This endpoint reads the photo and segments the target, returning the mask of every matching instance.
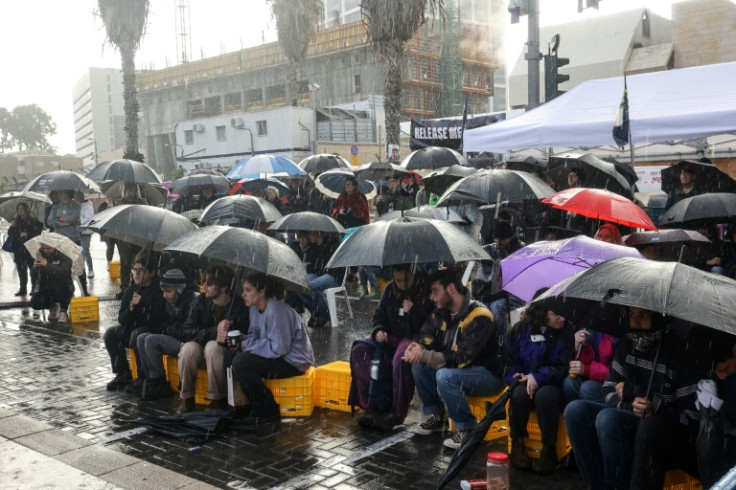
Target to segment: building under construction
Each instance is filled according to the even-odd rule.
[[[139,72],[137,82],[142,119],[141,136],[148,163],[166,172],[176,167],[176,161],[182,152],[174,138],[175,124],[193,119],[239,113],[287,105],[287,59],[278,43],[274,42],[197,61],[192,61],[161,70]],[[463,111],[464,97],[468,96],[468,114],[490,111],[490,98],[493,94],[493,74],[499,63],[493,58],[493,32],[487,23],[464,23],[460,16],[450,10],[445,21],[429,19],[407,44],[403,78],[402,111],[405,119],[458,115]],[[321,108],[339,107],[340,120],[351,117],[351,107],[355,107],[355,118],[372,118],[375,131],[363,132],[379,144],[385,137],[382,102],[385,72],[382,61],[370,45],[365,23],[360,21],[319,30],[299,73],[299,105],[316,109],[317,122],[330,122],[332,112]],[[339,141],[343,143],[361,143],[357,141]],[[313,148],[317,147],[315,134]]]

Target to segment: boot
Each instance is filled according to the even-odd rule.
[[[279,419],[281,414],[279,405],[275,403],[251,403],[251,417],[256,417],[259,422],[266,422]]]
[[[175,410],[176,414],[181,414],[191,412],[194,410],[194,397],[190,397],[185,399],[181,399],[178,405]]]
[[[151,379],[145,379],[143,385],[142,391],[140,396],[143,401],[149,401],[174,395],[174,392],[165,378],[153,378]]]
[[[511,466],[520,470],[527,471],[532,469],[532,462],[528,456],[524,445],[523,438],[516,438],[512,440],[512,447],[510,457]]]
[[[545,445],[541,452],[540,458],[533,462],[533,472],[544,475],[552,473],[558,465],[558,461],[556,453],[556,449],[554,445]]]
[[[27,295],[27,291],[26,287],[21,287],[19,291],[14,294],[14,296],[19,297],[24,297]]]

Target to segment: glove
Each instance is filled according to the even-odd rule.
[[[716,383],[712,380],[705,379],[698,382],[697,389],[697,395],[696,406],[699,410],[702,408],[712,408],[719,411],[723,403],[723,401],[717,397],[717,388]]]

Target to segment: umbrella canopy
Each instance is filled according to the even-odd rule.
[[[616,168],[614,164],[601,159],[591,153],[582,155],[574,153],[550,157],[546,174],[553,179],[560,188],[567,188],[567,182],[568,174],[573,168],[582,167],[585,173],[584,185],[591,188],[606,189],[627,197],[633,197],[631,185],[628,181]]]
[[[146,183],[135,184],[138,188],[142,197],[149,204],[153,206],[158,206],[166,202],[168,192],[166,188],[161,185]],[[123,198],[126,184],[131,184],[124,181],[106,181],[100,183],[100,187],[103,193],[107,196],[114,199],[119,199]]]
[[[283,182],[273,177],[251,177],[238,180],[227,193],[233,195],[241,191],[247,193],[257,196],[261,196],[265,195],[265,191],[268,186],[273,186],[277,188],[280,196],[290,195],[292,192],[290,187]]]
[[[667,210],[660,220],[659,224],[663,227],[692,226],[702,222],[713,223],[720,223],[728,221],[736,217],[736,194],[730,193],[708,193],[687,198],[680,201]]]
[[[333,198],[337,198],[345,189],[345,182],[347,178],[354,175],[351,169],[334,169],[322,173],[315,178],[315,187],[326,196]],[[370,182],[362,179],[358,179],[358,191],[365,195],[367,199],[371,199],[376,196],[377,191],[376,187]]]
[[[409,171],[398,165],[388,162],[372,162],[362,165],[361,165],[354,169],[354,173],[356,177],[370,181],[387,180],[390,176],[395,175],[401,178],[405,178],[411,175]]]
[[[264,199],[258,197],[245,195],[233,195],[219,198],[206,207],[199,217],[199,221],[205,223],[210,223],[217,220],[233,218],[242,222],[254,221],[261,222],[272,222],[280,219],[282,215],[271,203]]]
[[[190,194],[193,189],[200,189],[205,186],[212,186],[215,190],[215,192],[224,192],[231,188],[230,182],[227,178],[221,175],[201,174],[194,174],[176,180],[171,184],[170,192],[182,194],[186,195]]]
[[[607,260],[620,257],[643,257],[636,249],[603,242],[582,235],[562,240],[536,242],[511,254],[500,262],[503,280],[502,288],[528,302],[532,301],[536,292],[542,288],[549,288],[566,278],[582,270],[587,269]]]
[[[532,172],[545,171],[547,170],[548,161],[546,160],[538,159],[532,156],[522,156],[518,155],[510,158],[506,161],[506,169],[522,171],[532,173]]]
[[[460,180],[448,188],[436,204],[439,206],[466,203],[493,204],[500,201],[517,202],[528,200],[539,200],[554,194],[554,190],[546,183],[529,173],[511,170],[485,170]]]
[[[146,248],[151,248],[155,251],[159,251],[169,244],[191,231],[196,230],[197,226],[185,217],[164,209],[152,206],[142,205],[118,205],[95,214],[87,225],[82,227],[97,231],[101,235]]]
[[[708,273],[680,263],[652,261],[634,258],[616,258],[576,274],[562,281],[534,301],[544,304],[556,305],[556,311],[574,323],[581,324],[593,313],[599,320],[593,328],[619,336],[628,329],[628,317],[624,315],[621,307],[633,306],[657,312],[667,317],[671,317],[731,333],[736,335],[736,317],[733,313],[736,302],[736,281],[727,277]]]
[[[242,178],[256,174],[266,174],[285,173],[290,176],[295,175],[303,175],[307,173],[297,166],[294,162],[287,158],[279,155],[267,155],[258,155],[246,158],[237,163],[227,174],[227,178],[236,179]]]
[[[111,161],[101,163],[95,167],[88,173],[87,177],[97,182],[112,181],[122,181],[130,183],[140,184],[145,183],[161,185],[162,181],[158,174],[149,166],[143,163],[126,159]]]
[[[679,161],[677,165],[662,169],[661,174],[662,180],[661,187],[664,192],[668,193],[680,187],[680,182],[679,177],[682,170],[686,170],[696,175],[696,179],[697,185],[701,192],[736,192],[736,180],[732,179],[729,175],[713,164],[692,160]]]
[[[45,212],[48,207],[52,206],[52,201],[45,194],[29,191],[21,191],[17,192],[10,192],[0,195],[0,217],[10,221],[15,217],[18,204],[24,203],[28,206],[29,214],[41,222],[45,221]]]
[[[696,231],[681,229],[664,229],[657,231],[650,231],[633,233],[624,237],[624,242],[627,246],[641,249],[646,246],[652,245],[656,247],[658,260],[677,261],[687,263],[696,257],[701,256],[705,256],[712,251],[712,245],[709,239]],[[687,255],[683,256],[683,245]]]
[[[452,166],[433,171],[424,177],[424,186],[427,191],[437,195],[441,195],[453,184],[461,179],[475,174],[477,170],[473,168],[459,165],[452,165]]]
[[[40,175],[29,182],[23,189],[24,192],[29,191],[44,193],[61,190],[81,190],[85,192],[100,192],[99,186],[93,181],[76,172],[60,170],[60,171],[48,172]]]
[[[84,272],[84,260],[81,247],[65,236],[53,232],[43,231],[41,234],[26,241],[24,244],[26,248],[30,253],[32,257],[36,257],[42,244],[52,247],[64,255],[72,260],[72,278],[76,277],[80,275]]]
[[[343,241],[327,265],[328,269],[352,266],[386,266],[398,264],[434,262],[461,262],[473,260],[489,260],[490,256],[480,245],[467,234],[461,232],[456,226],[444,221],[406,217],[388,221],[379,221],[362,227]]]
[[[408,170],[430,169],[433,170],[457,164],[467,166],[471,166],[466,158],[458,152],[449,148],[431,146],[419,149],[411,153],[401,162],[401,166]]]
[[[343,158],[337,155],[322,153],[324,154],[317,154],[306,157],[298,164],[299,168],[308,173],[322,172],[336,168],[351,168],[351,165]]]
[[[347,232],[341,224],[331,217],[319,213],[308,211],[303,211],[290,214],[279,219],[270,226],[269,230],[282,232],[295,231],[317,231],[325,233],[337,233],[341,234]]]
[[[636,192],[634,195],[634,202],[639,205],[643,207],[655,208],[659,208],[663,209],[666,205],[668,197],[666,193],[655,191],[649,192]]]
[[[195,169],[189,172],[189,176],[198,175],[204,175],[225,176],[219,171],[214,169],[208,168],[198,168],[200,169]]]
[[[429,219],[434,219],[442,221],[446,221],[452,223],[466,223],[465,219],[455,211],[447,207],[440,208],[430,205],[426,205],[401,211],[391,211],[379,216],[375,221],[388,221],[393,219],[405,217]]]
[[[540,201],[555,208],[592,218],[620,224],[631,227],[652,230],[657,230],[656,226],[645,212],[636,204],[630,200],[618,194],[603,189],[581,188],[569,188]]]
[[[177,240],[164,249],[164,253],[186,260],[216,265],[223,265],[234,268],[238,274],[263,273],[282,282],[286,288],[311,294],[311,284],[301,260],[290,247],[261,233],[241,228],[218,226],[209,226],[197,230]]]
[[[639,179],[634,168],[629,165],[619,161],[612,157],[606,157],[602,160],[609,163],[612,163],[618,172],[620,174],[632,185],[636,183]]]

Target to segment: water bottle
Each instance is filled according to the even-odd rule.
[[[510,486],[509,475],[509,459],[507,453],[493,452],[489,452],[487,460],[487,481],[486,490],[509,490]]]
[[[371,379],[376,380],[380,379],[379,378],[380,362],[379,360],[372,360],[371,363],[370,375]]]

